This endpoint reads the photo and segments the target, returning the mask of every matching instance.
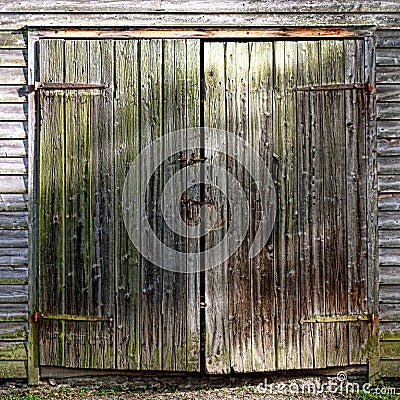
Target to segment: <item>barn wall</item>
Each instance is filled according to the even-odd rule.
[[[377,146],[378,163],[379,213],[379,256],[380,306],[379,323],[381,366],[383,375],[394,376],[400,376],[400,31],[386,31],[378,31],[377,38],[376,61],[377,67],[376,84],[377,98],[377,122],[378,142]]]
[[[272,27],[295,26],[321,26],[378,27],[376,56],[377,70],[377,85],[376,89],[377,109],[379,199],[379,248],[380,350],[383,375],[399,375],[400,352],[400,205],[400,31],[390,29],[400,26],[400,8],[397,1],[372,2],[368,0],[356,1],[334,1],[328,0],[303,3],[299,0],[283,1],[238,1],[234,0],[219,2],[176,1],[146,0],[136,2],[118,1],[97,1],[95,7],[90,0],[72,1],[45,0],[37,3],[26,0],[15,2],[0,0],[0,227],[0,377],[25,377],[26,352],[25,345],[28,314],[27,307],[28,232],[27,177],[27,42],[26,27],[80,27],[185,26],[268,26]]]
[[[0,31],[0,230],[0,378],[7,377],[26,377],[26,362],[27,356],[25,346],[27,326],[28,234],[27,169],[27,59],[26,34],[22,32]]]

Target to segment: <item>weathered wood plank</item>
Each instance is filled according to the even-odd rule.
[[[27,150],[28,143],[27,140],[0,140],[0,157],[27,157],[28,148]]]
[[[400,265],[400,249],[398,248],[393,248],[381,247],[379,250],[379,259],[380,265]]]
[[[28,308],[27,304],[23,303],[14,304],[10,303],[4,304],[0,303],[0,322],[8,322],[27,321],[28,317]]]
[[[186,351],[187,341],[187,309],[186,304],[188,299],[186,274],[164,270],[162,286],[163,322],[163,334],[162,338],[163,354],[163,370],[186,370],[187,355]],[[186,61],[187,57],[185,40],[174,39],[170,40],[163,40],[163,74],[164,78],[163,89],[164,102],[163,117],[163,126],[166,132],[173,132],[179,129],[183,129],[187,126],[186,107],[186,90],[188,83],[186,77]],[[184,237],[176,234],[166,225],[163,232],[163,243],[179,252],[186,252],[186,241]],[[176,154],[165,160],[163,175],[163,182],[166,182],[183,167],[175,160],[180,156]],[[170,210],[176,206],[173,202],[172,193],[164,198],[164,208]],[[165,265],[176,263],[176,259],[163,256]],[[165,151],[169,152],[176,143],[164,143]],[[177,187],[184,185],[186,178],[182,175]],[[185,265],[181,267],[185,271],[187,266]]]
[[[400,321],[400,309],[399,304],[385,303],[381,303],[380,305],[379,320],[381,324],[383,322]]]
[[[251,243],[249,233],[247,233],[240,247],[228,260],[228,282],[230,295],[228,300],[229,316],[230,364],[231,371],[238,372],[252,371],[252,360],[251,353],[252,349],[251,316],[252,307],[251,300],[251,266],[248,254]],[[226,130],[240,137],[245,141],[249,141],[249,129],[248,122],[249,116],[248,101],[249,82],[248,78],[249,64],[249,45],[245,42],[239,43],[229,41],[226,45],[226,62],[225,66],[226,84],[225,88],[226,94]],[[227,168],[238,180],[247,196],[250,194],[250,182],[248,174],[242,165],[238,161],[228,159]],[[234,223],[239,231],[247,231],[248,227],[243,225],[242,219],[235,215],[231,218],[238,218]],[[242,151],[243,164],[250,163],[249,153]],[[241,154],[241,149],[234,148],[235,154]]]
[[[0,140],[3,139],[23,139],[27,137],[27,122],[0,121]]]
[[[0,176],[0,192],[6,194],[22,194],[27,193],[28,189],[27,188],[27,176]]]
[[[400,83],[400,67],[394,66],[377,66],[376,69],[376,82],[377,84],[396,83]]]
[[[394,157],[378,157],[378,164],[377,162],[378,169],[378,173],[382,175],[383,174],[387,175],[396,174],[400,174],[400,157],[396,157],[392,156]]]
[[[322,152],[315,150],[322,148],[322,140],[320,121],[321,97],[320,93],[306,92],[299,92],[297,96],[298,119],[297,123],[298,139],[297,150],[299,159],[298,182],[299,204],[299,242],[300,292],[301,318],[307,318],[313,315],[323,315],[325,311],[325,305],[320,298],[320,294],[324,292],[324,280],[323,273],[324,269],[323,250],[323,210],[321,206],[323,202],[323,173]],[[322,325],[306,324],[301,327],[301,368],[326,368],[326,327]],[[298,86],[321,85],[321,78],[320,69],[315,61],[319,55],[319,42],[298,42],[298,63],[301,68],[298,73]]]
[[[27,265],[28,261],[28,249],[26,248],[0,248],[0,265],[15,266],[23,266]]]
[[[382,360],[399,360],[400,362],[400,342],[398,341],[382,341],[384,342],[380,342],[380,355]],[[400,369],[399,367],[399,371],[400,373]]]
[[[379,139],[377,143],[377,151],[378,155],[383,156],[398,156],[400,153],[400,139],[394,138],[390,138],[386,139]]]
[[[333,91],[324,93],[323,102],[323,130],[325,139],[324,148],[324,247],[326,288],[325,301],[327,315],[338,315],[347,314],[347,293],[345,284],[338,285],[342,278],[348,275],[347,267],[346,246],[347,242],[346,231],[346,148],[346,134],[344,121],[345,117],[344,102],[344,93],[339,91]],[[321,41],[320,60],[326,68],[322,68],[322,84],[344,82],[344,54],[343,43],[338,41]],[[327,326],[327,366],[348,364],[348,333],[346,323],[334,323]],[[338,347],[335,343],[343,343]]]
[[[275,59],[275,82],[276,94],[274,124],[274,151],[282,161],[282,167],[277,177],[277,208],[274,263],[277,276],[276,287],[277,295],[277,331],[277,369],[291,369],[300,367],[300,342],[299,309],[298,298],[289,293],[299,293],[298,264],[298,237],[297,208],[298,204],[297,189],[297,153],[292,150],[297,148],[296,122],[296,94],[290,89],[296,84],[297,74],[297,43],[280,41],[274,43]]]
[[[398,29],[394,29],[396,30],[378,31],[377,34],[376,41],[376,45],[379,49],[379,47],[394,48],[400,48],[400,39],[399,35],[400,33]]]
[[[400,100],[400,85],[393,85],[379,84],[376,88],[376,98],[378,102],[399,102]],[[386,106],[386,104],[382,104],[380,107],[382,108]]]
[[[14,49],[23,48],[27,47],[27,36],[26,32],[20,31],[0,31],[0,48],[10,48]]]
[[[8,211],[27,211],[28,207],[28,199],[26,194],[0,194],[0,210],[1,212]]]
[[[17,121],[23,121],[27,120],[27,112],[28,108],[27,104],[19,103],[0,103],[0,120]]]
[[[0,47],[0,66],[3,67],[23,67],[27,66],[27,63],[28,53],[26,49],[1,49]]]
[[[379,233],[379,246],[384,247],[400,247],[400,230],[380,230]]]
[[[0,286],[0,303],[22,303],[27,302],[28,298],[28,289],[27,285],[22,285],[14,284],[12,285],[6,284]],[[1,253],[0,258],[1,260]]]
[[[0,86],[0,102],[5,103],[15,103],[19,102],[23,103],[27,102],[28,89],[26,85],[24,86]]]
[[[384,175],[378,177],[378,188],[380,192],[380,193],[391,192],[400,192],[400,175]]]
[[[2,285],[21,284],[27,284],[28,276],[28,272],[27,267],[23,266],[25,267],[0,266],[0,284]]]
[[[65,160],[73,160],[65,164],[65,248],[64,252],[65,288],[65,299],[64,304],[54,299],[54,307],[64,306],[65,313],[79,315],[89,315],[91,265],[90,250],[92,245],[91,238],[93,230],[93,223],[91,211],[91,175],[92,161],[90,152],[91,146],[90,95],[87,91],[76,91],[68,90],[65,94],[65,114],[59,118],[65,118]],[[90,328],[87,324],[76,322],[65,322],[65,366],[70,367],[88,368],[91,363]],[[64,54],[65,60],[77,60],[73,63],[65,61],[65,82],[88,82],[88,63],[90,59],[89,41],[66,41],[64,48]],[[62,198],[60,193],[59,202],[60,210],[63,210]],[[62,169],[57,173],[62,174]]]
[[[28,227],[28,217],[27,212],[23,211],[9,211],[5,212],[0,212],[0,229],[27,229]]]
[[[1,85],[5,84],[10,85],[26,85],[27,83],[27,68],[21,67],[0,67],[0,83]]]
[[[5,175],[25,175],[27,174],[28,160],[25,158],[0,158],[0,174]]]
[[[15,322],[0,322],[0,340],[2,341],[11,340],[23,340],[27,338],[27,333],[28,327],[27,323]]]
[[[162,350],[160,346],[162,339],[162,269],[143,259],[141,274],[141,284],[142,288],[141,299],[141,369],[147,370],[162,369]],[[162,135],[162,99],[161,95],[162,81],[162,40],[156,39],[154,40],[142,40],[141,45],[140,76],[141,86],[141,149]],[[160,216],[161,204],[160,198],[163,187],[161,172],[159,171],[153,175],[147,188],[146,205],[149,221],[154,231],[160,232],[163,241]],[[153,159],[144,160],[143,169],[150,169],[153,164]],[[151,242],[146,245],[151,247]]]
[[[366,151],[366,137],[365,133],[366,119],[366,97],[364,93],[355,90],[345,92],[346,103],[345,110],[346,140],[345,144],[346,150],[346,210],[347,274],[348,278],[347,283],[347,313],[351,315],[368,313],[367,296],[367,279],[368,275],[367,266],[367,213],[365,199],[367,195],[367,186],[366,165],[363,161],[367,158]],[[364,43],[360,41],[349,41],[344,42],[345,60],[345,83],[358,82],[364,82]],[[349,335],[349,363],[354,365],[365,364],[366,360],[365,349],[369,335],[369,327],[365,324],[354,324],[348,327]]]
[[[115,194],[116,198],[115,213],[115,253],[116,283],[118,290],[116,294],[117,319],[116,324],[116,346],[115,350],[117,357],[116,364],[117,368],[135,370],[140,369],[140,293],[141,289],[140,272],[140,255],[130,240],[123,219],[123,212],[122,195],[125,178],[134,159],[139,152],[140,138],[139,113],[139,88],[138,84],[139,64],[138,41],[134,40],[124,41],[115,42],[115,95],[114,116],[115,126],[114,130],[115,162]]]
[[[380,229],[399,229],[400,225],[400,213],[395,211],[381,211],[380,210],[379,215],[378,225]],[[386,207],[385,210],[387,209]]]
[[[400,285],[393,284],[385,285],[381,284],[380,287],[380,302],[381,304],[385,303],[386,304],[395,303],[398,305],[400,302]],[[397,263],[400,264],[399,259],[397,259]]]
[[[392,121],[388,120],[390,121],[378,121],[377,124],[377,132],[378,138],[382,139],[385,138],[399,138],[400,136],[400,121]]]
[[[381,341],[388,340],[400,340],[400,333],[399,335],[400,327],[400,321],[391,321],[389,322],[383,322],[379,324],[379,337]]]
[[[200,350],[201,344],[200,333],[200,272],[193,272],[187,275],[187,324],[186,328],[187,332],[187,367],[187,371],[200,371]],[[186,40],[187,67],[186,73],[187,85],[186,89],[187,103],[187,127],[193,127],[201,126],[200,105],[200,82],[199,77],[201,76],[200,65],[201,43],[197,40]],[[200,242],[198,238],[187,238],[186,243],[187,252],[199,253],[200,247]],[[187,196],[194,198],[200,198],[200,188],[198,184],[188,189]],[[188,256],[186,260],[186,266],[188,270],[194,271],[195,267],[193,257]],[[193,143],[193,151],[199,153],[198,143]]]
[[[27,354],[26,347],[24,342],[20,342],[14,341],[13,342],[7,341],[0,341],[0,361],[9,360],[26,360],[27,358]]]
[[[377,106],[377,118],[380,119],[389,120],[393,119],[395,120],[400,119],[400,103],[379,103],[378,101]]]
[[[395,193],[392,193],[388,194],[379,194],[378,199],[378,205],[380,210],[394,211],[399,210],[400,210],[400,194]]]
[[[206,341],[205,345],[206,371],[210,373],[230,373],[230,362],[229,311],[228,266],[225,262],[215,267],[205,271],[205,302],[207,306],[205,310],[205,319]],[[219,129],[226,130],[226,99],[225,92],[227,83],[225,77],[225,64],[226,44],[221,42],[205,42],[204,47],[204,75],[205,79],[204,120],[204,126]],[[211,185],[206,186],[206,197],[212,199],[215,203],[215,208],[218,212],[216,219],[226,220],[227,216],[226,212],[227,206],[226,198],[216,188],[227,183],[214,181],[212,176],[208,176],[209,182],[216,183],[215,188]],[[227,232],[227,227],[225,223],[220,229],[209,232],[207,236],[206,249],[211,248],[220,242]],[[210,151],[206,155],[213,165],[226,168],[226,155]],[[212,148],[218,145],[209,141],[208,145]],[[206,258],[205,262],[211,264],[214,260]],[[221,252],[226,252],[227,248],[222,245]],[[220,141],[227,141],[223,136]]]
[[[185,3],[175,0],[165,0],[161,1],[151,0],[141,0],[132,4],[121,1],[112,1],[106,0],[98,1],[95,8],[91,0],[73,1],[68,1],[56,0],[58,1],[44,0],[37,4],[33,3],[28,0],[23,0],[16,3],[11,3],[5,0],[1,0],[0,5],[4,13],[27,12],[80,12],[84,11],[119,12],[125,13],[130,12],[203,12],[210,9],[214,12],[224,13],[243,12],[277,12],[302,13],[319,12],[322,8],[325,13],[366,12],[400,12],[399,7],[397,2],[393,0],[388,0],[384,2],[375,3],[365,0],[360,0],[355,3],[350,1],[345,1],[338,3],[325,0],[318,2],[311,2],[305,3],[300,0],[292,0],[283,2],[267,1],[260,3],[251,2],[250,0],[242,1],[235,0],[225,1],[216,4],[210,0],[199,2]]]
[[[0,361],[0,379],[26,379],[27,377],[27,373],[26,362],[24,361]]]
[[[113,105],[110,100],[114,94],[114,44],[112,40],[93,41],[89,42],[87,57],[88,82],[98,82],[105,83],[108,88],[100,93],[94,93],[87,99],[90,103],[89,115],[90,133],[90,156],[89,177],[91,186],[89,195],[91,204],[89,217],[92,221],[91,232],[88,232],[90,243],[90,262],[88,266],[89,281],[89,315],[95,315],[103,317],[113,317],[115,310],[115,275],[114,266],[115,254],[114,231],[114,195],[115,191],[114,180],[114,165],[113,116]],[[115,369],[114,338],[114,323],[90,324],[90,360],[89,364],[91,368]]]
[[[3,230],[1,231],[0,242],[0,247],[27,247],[28,245],[28,232],[25,230]]]
[[[400,66],[400,50],[395,49],[394,50],[392,46],[387,48],[377,48],[376,51],[376,64],[379,66]],[[391,34],[394,35],[394,33]]]
[[[275,370],[275,351],[270,350],[275,348],[275,309],[274,286],[273,236],[271,235],[266,247],[251,261],[251,302],[252,364],[253,371]],[[273,44],[269,42],[252,42],[249,47],[250,62],[249,79],[249,141],[263,158],[262,163],[266,162],[269,170],[273,170],[272,166],[273,124],[272,118],[273,110]],[[260,210],[258,206],[261,202],[260,194],[250,190],[249,197],[251,204],[250,243],[253,242],[260,220]],[[256,160],[250,159],[255,170],[261,169]]]
[[[379,271],[379,279],[380,283],[387,284],[400,284],[400,266],[380,266]]]
[[[155,13],[149,12],[141,13],[137,12],[119,13],[90,12],[91,19],[82,20],[82,14],[78,13],[44,12],[26,13],[21,12],[0,14],[0,23],[3,29],[24,29],[27,25],[41,29],[45,26],[56,29],[59,35],[77,36],[76,28],[80,26],[84,29],[104,27],[123,28],[135,26],[146,28],[155,26],[169,28],[173,26],[191,26],[201,32],[200,35],[204,37],[203,29],[199,30],[198,26],[211,26],[220,28],[225,27],[237,32],[232,26],[252,28],[257,27],[263,32],[267,31],[266,27],[275,27],[267,37],[279,36],[284,37],[328,37],[332,38],[370,35],[371,31],[365,30],[365,15],[357,13],[308,13],[306,19],[302,13],[289,13],[283,14],[278,12],[256,13],[223,13],[205,12],[207,5],[199,13]],[[398,27],[398,16],[389,14],[369,14],[368,25],[392,28]],[[60,31],[60,26],[72,28],[65,31]],[[127,35],[119,32],[117,38]],[[340,26],[345,28],[325,28],[329,26],[336,27]],[[281,28],[298,26],[302,28]]]

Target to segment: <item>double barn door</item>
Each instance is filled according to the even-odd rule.
[[[213,41],[194,39],[149,39],[105,40],[40,39],[37,50],[38,68],[36,80],[43,83],[38,92],[38,293],[40,364],[44,366],[141,370],[201,371],[216,373],[314,368],[366,363],[364,350],[368,340],[366,210],[367,187],[366,168],[366,90],[361,86],[352,88],[352,83],[365,83],[365,40]],[[219,182],[213,181],[212,167],[226,168],[237,180],[246,194],[247,232],[238,250],[218,266],[189,273],[173,272],[174,258],[164,258],[162,268],[141,255],[130,239],[124,221],[123,187],[129,170],[140,151],[167,133],[201,126],[231,132],[246,141],[262,156],[274,180],[276,207],[274,230],[260,253],[252,259],[247,256],[260,221],[260,196],[248,171],[237,161],[217,149],[229,138],[221,132],[214,146],[202,131],[186,149],[166,158],[153,174],[146,189],[145,208],[150,226],[161,242],[187,256],[185,269],[190,269],[190,253],[209,249],[219,244],[240,214],[227,199]],[[182,197],[179,217],[189,226],[198,224],[201,209],[214,224],[201,239],[175,234],[164,219],[161,196],[167,180],[196,161],[208,166],[209,182],[193,181]],[[236,151],[250,165],[252,156],[245,146]],[[142,161],[143,172],[152,167],[152,154]],[[347,315],[360,317],[355,321],[343,321]],[[142,242],[150,236],[142,229]]]

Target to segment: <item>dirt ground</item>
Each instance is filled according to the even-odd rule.
[[[80,382],[57,381],[52,379],[46,380],[36,387],[28,387],[25,383],[13,382],[6,382],[0,383],[0,400],[40,400],[49,399],[72,400],[76,399],[125,400],[131,399],[146,400],[242,400],[258,399],[262,400],[285,399],[307,400],[332,399],[375,399],[400,400],[400,386],[393,388],[388,384],[370,388],[365,380],[359,378],[340,382],[336,377],[279,379],[271,382],[233,382],[232,387],[210,387],[210,383],[195,382],[190,379],[173,385],[170,381],[140,379],[128,380],[121,382],[109,381],[103,377],[102,379],[91,378]],[[211,386],[218,386],[214,382]],[[396,394],[392,393],[394,388]]]

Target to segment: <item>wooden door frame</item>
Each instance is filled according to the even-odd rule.
[[[231,28],[204,27],[184,28],[168,28],[107,29],[81,29],[77,28],[55,29],[28,29],[28,83],[29,87],[28,112],[28,222],[29,229],[28,266],[29,275],[28,286],[28,304],[29,322],[28,345],[28,382],[32,385],[38,384],[40,376],[39,365],[38,326],[33,317],[38,303],[38,185],[37,177],[39,148],[37,144],[38,128],[36,124],[37,118],[37,106],[36,93],[33,89],[37,80],[38,64],[36,51],[39,39],[171,39],[178,38],[231,40],[244,39],[248,40],[267,39],[285,40],[330,39],[365,39],[365,76],[372,88],[369,94],[366,134],[367,175],[367,245],[368,257],[367,288],[368,292],[367,305],[369,313],[373,316],[370,341],[368,348],[368,374],[371,381],[379,379],[380,363],[378,325],[379,299],[378,216],[377,161],[376,150],[377,142],[375,114],[376,107],[374,91],[375,83],[375,43],[373,30],[344,27],[329,27],[307,28],[300,27],[268,28],[235,27]]]

